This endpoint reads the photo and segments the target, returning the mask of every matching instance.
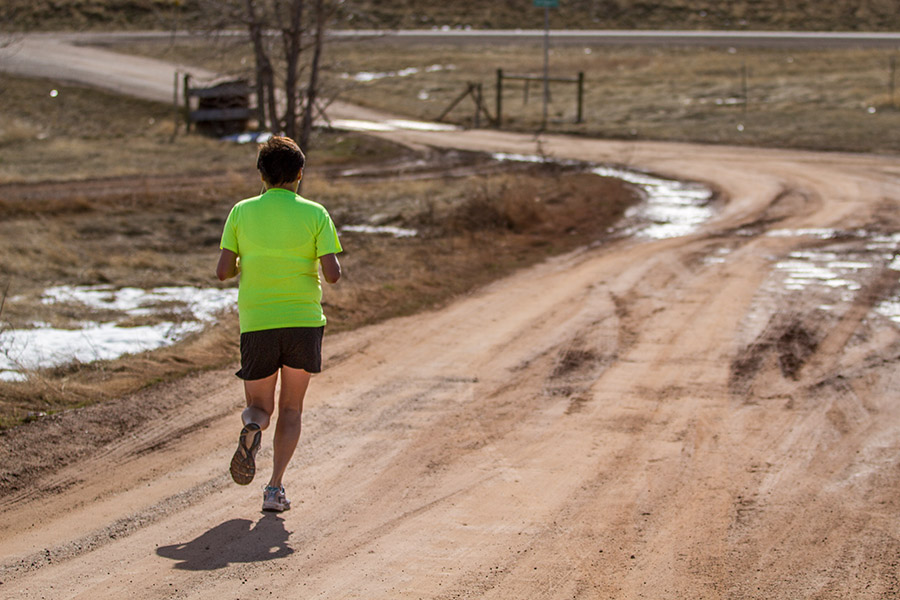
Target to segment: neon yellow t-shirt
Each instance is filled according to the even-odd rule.
[[[319,257],[343,251],[334,224],[325,208],[286,189],[272,188],[260,196],[242,200],[233,207],[225,223],[220,247],[236,253],[240,260],[240,278],[238,304],[241,333],[287,327],[317,327],[325,325],[326,321],[321,305],[322,293],[318,267]]]

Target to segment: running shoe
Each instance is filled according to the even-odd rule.
[[[261,442],[261,430],[259,425],[255,423],[250,423],[242,428],[239,438],[239,443],[231,461],[230,470],[233,480],[240,485],[248,485],[253,479],[255,475],[255,457],[259,449]]]
[[[265,486],[262,510],[265,511],[282,512],[290,509],[290,501],[286,498],[283,486],[276,487],[270,486]]]

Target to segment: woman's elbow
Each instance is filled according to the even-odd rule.
[[[342,275],[341,265],[334,255],[329,255],[322,258],[321,265],[324,278],[327,283],[332,284],[337,283],[340,279]]]
[[[224,281],[233,277],[236,275],[236,269],[234,265],[225,263],[219,263],[216,268],[216,275],[219,281]]]
[[[336,267],[338,268],[329,272],[325,272],[324,275],[326,282],[330,284],[335,284],[340,280],[342,275],[340,267]]]

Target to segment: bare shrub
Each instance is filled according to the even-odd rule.
[[[511,229],[511,222],[501,209],[498,202],[490,196],[479,194],[465,200],[457,207],[453,209],[447,221],[447,228],[452,232],[478,231],[504,229]]]
[[[492,191],[485,184],[452,209],[446,221],[447,232],[452,233],[504,230],[519,233],[534,229],[546,220],[546,213],[543,209],[540,196],[535,194],[534,186],[528,185],[524,186],[504,183],[499,190]]]

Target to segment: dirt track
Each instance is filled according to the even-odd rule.
[[[296,507],[282,516],[261,515],[259,487],[235,487],[227,473],[242,391],[230,371],[210,373],[150,393],[185,398],[185,410],[123,438],[78,466],[43,480],[38,489],[0,499],[0,586],[4,598],[446,598],[892,598],[900,596],[900,407],[895,400],[900,339],[897,326],[875,309],[896,294],[900,271],[889,268],[898,242],[879,240],[899,229],[900,162],[893,158],[646,143],[618,143],[550,137],[541,146],[553,156],[617,163],[707,182],[725,199],[716,217],[692,236],[656,241],[628,240],[571,254],[509,277],[444,309],[328,338],[326,372],[315,378],[307,403],[304,438],[285,483]],[[472,131],[389,133],[409,143],[528,153],[537,150],[530,136]],[[851,286],[826,279],[800,286],[787,285],[781,263],[813,254],[854,263]],[[263,465],[269,456],[271,433],[264,438]]]

